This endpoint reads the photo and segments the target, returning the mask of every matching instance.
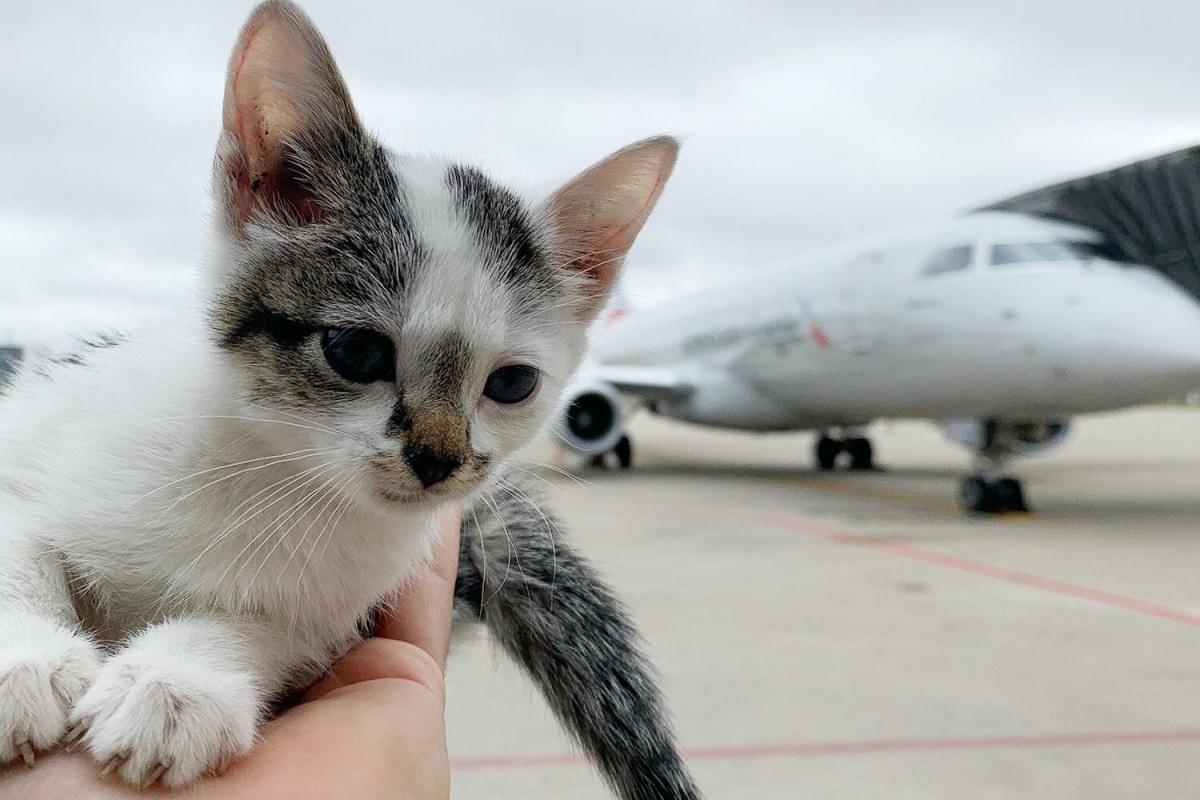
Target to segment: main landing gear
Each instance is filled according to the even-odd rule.
[[[629,469],[633,462],[633,451],[631,441],[627,435],[622,435],[611,451],[593,456],[591,463],[591,467],[603,469],[608,467],[607,457],[610,453],[615,456],[617,463],[621,469]]]
[[[844,453],[847,457],[848,465],[851,470],[875,470],[873,447],[869,439],[863,436],[855,436],[839,439],[824,434],[817,440],[814,450],[814,460],[819,470],[830,471],[836,468],[839,458]]]

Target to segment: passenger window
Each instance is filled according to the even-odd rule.
[[[965,270],[971,266],[974,246],[968,245],[960,245],[937,251],[927,260],[921,271],[921,276],[930,277]]]

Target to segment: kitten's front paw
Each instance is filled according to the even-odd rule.
[[[37,751],[44,751],[56,745],[66,733],[69,711],[92,682],[100,668],[100,653],[91,642],[51,622],[38,620],[14,632],[5,630],[5,634],[13,636],[10,642],[0,646],[0,765],[20,758],[32,766]]]
[[[232,759],[246,753],[253,744],[260,715],[251,678],[245,674],[183,659],[157,663],[138,654],[122,653],[110,660],[73,711],[70,739],[81,741],[101,766],[103,775],[114,770],[126,781],[141,788],[160,780],[169,787],[184,785],[207,773],[221,771]]]

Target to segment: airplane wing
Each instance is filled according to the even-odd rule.
[[[1135,260],[1158,270],[1200,299],[1200,145],[1188,148],[1032,191],[976,209],[980,211],[1005,211],[1037,215],[1082,225],[1096,230]]]
[[[589,378],[602,381],[611,385],[623,394],[649,400],[679,400],[685,398],[692,393],[694,387],[684,378],[669,368],[646,366],[597,364],[586,371]]]

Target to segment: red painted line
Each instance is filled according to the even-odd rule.
[[[683,755],[687,761],[746,760],[853,755],[867,755],[900,752],[928,753],[998,749],[1035,749],[1067,747],[1124,746],[1200,742],[1200,729],[1139,732],[1100,732],[1096,733],[937,738],[795,743],[697,748],[685,749]],[[452,759],[452,769],[460,771],[491,770],[567,766],[586,763],[586,759],[580,754],[563,754],[503,756]]]
[[[515,756],[491,756],[456,759],[451,759],[451,770],[456,771],[467,771],[497,769],[508,769],[564,766],[588,763],[585,757],[579,754],[547,754],[543,755]]]
[[[1074,584],[1053,578],[1016,570],[898,542],[889,541],[840,530],[804,520],[783,515],[767,513],[756,515],[757,521],[764,525],[814,536],[834,543],[855,545],[916,561],[1027,586],[1049,592],[1133,612],[1200,627],[1200,614],[1158,603]]]

